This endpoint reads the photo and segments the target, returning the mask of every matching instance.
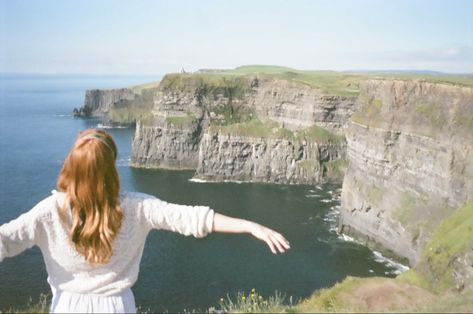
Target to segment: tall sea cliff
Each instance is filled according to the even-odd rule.
[[[456,209],[473,200],[473,95],[473,89],[469,87],[427,82],[420,80],[369,80],[362,84],[358,100],[360,110],[353,115],[346,131],[348,168],[343,182],[341,226],[343,232],[354,234],[369,243],[378,245],[408,259],[411,265],[417,265],[422,258],[424,249],[441,222],[454,213]],[[469,255],[470,262],[466,262],[470,277],[458,278],[458,283],[472,285],[473,260],[471,254],[473,243],[471,239],[470,248],[454,258],[461,259]],[[465,270],[456,269],[458,274]],[[457,264],[452,259],[452,267]]]
[[[436,257],[427,252],[436,231],[464,205],[472,202],[473,194],[473,78],[363,75],[328,72],[281,71],[275,74],[237,71],[166,75],[159,84],[152,84],[146,87],[106,91],[88,91],[84,106],[78,112],[83,115],[99,115],[111,123],[136,123],[136,128],[130,165],[137,167],[177,169],[194,169],[196,179],[301,184],[316,184],[331,181],[343,183],[340,231],[354,236],[360,241],[406,260],[411,266],[428,265],[426,256]],[[453,252],[446,262],[452,270],[452,282],[464,288],[473,289],[473,239]]]

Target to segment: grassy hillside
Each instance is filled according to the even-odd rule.
[[[216,86],[222,86],[224,81],[231,81],[238,77],[243,77],[255,75],[290,81],[307,85],[319,89],[328,94],[342,96],[357,96],[359,92],[359,83],[368,79],[399,79],[403,80],[422,79],[433,82],[467,86],[473,86],[473,76],[469,75],[455,75],[422,73],[370,72],[347,72],[325,71],[298,70],[286,67],[269,65],[248,65],[229,70],[204,70],[200,72],[192,73],[176,73],[166,75],[163,81],[166,81],[167,86],[178,88],[185,88],[185,85],[193,85],[199,82]]]
[[[369,311],[386,311],[447,312],[473,312],[473,291],[456,292],[457,287],[454,278],[454,260],[473,248],[473,201],[464,206],[458,209],[440,225],[425,248],[420,262],[416,267],[402,274],[395,279],[379,278],[349,278],[334,287],[316,292],[312,297],[304,301],[295,308],[296,311],[356,311],[360,312]],[[383,303],[383,293],[386,300]]]

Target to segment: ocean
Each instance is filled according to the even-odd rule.
[[[159,311],[207,310],[211,306],[218,306],[219,299],[228,295],[233,298],[240,291],[248,293],[253,287],[264,296],[274,295],[276,290],[295,300],[307,297],[315,290],[333,285],[348,276],[379,276],[394,277],[404,268],[346,237],[340,236],[336,233],[340,204],[340,185],[303,186],[250,183],[211,183],[192,180],[193,171],[175,171],[136,169],[128,167],[134,128],[113,128],[108,130],[116,140],[119,150],[117,164],[122,182],[122,190],[143,192],[157,196],[165,201],[191,205],[207,205],[221,213],[241,218],[250,219],[280,231],[291,242],[291,249],[285,254],[273,255],[264,243],[246,235],[212,234],[203,239],[186,237],[166,231],[154,231],[148,236],[141,264],[139,277],[133,288],[137,304],[142,310]],[[80,131],[90,127],[102,127],[99,120],[92,119],[76,119],[71,115],[73,108],[82,106],[86,89],[126,87],[159,79],[159,77],[131,77],[2,75],[0,79],[0,225],[17,217],[31,208],[55,189],[56,180],[64,159]],[[36,301],[41,293],[51,293],[46,281],[47,275],[40,250],[34,247],[15,257],[6,259],[0,263],[0,310],[24,307],[30,299]]]

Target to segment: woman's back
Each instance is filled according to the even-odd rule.
[[[59,211],[66,199],[66,193],[56,192],[41,202],[29,212],[2,227],[2,233],[9,233],[9,237],[19,239],[16,246],[12,241],[2,257],[10,256],[36,244],[42,251],[49,276],[48,282],[55,290],[76,293],[111,295],[116,294],[132,286],[136,281],[145,241],[149,231],[154,228],[171,230],[186,235],[193,235],[197,237],[203,237],[212,231],[213,211],[207,207],[170,204],[148,195],[139,193],[125,193],[121,198],[121,206],[124,212],[124,217],[121,228],[114,242],[113,254],[109,262],[105,264],[91,264],[85,260],[84,256],[78,253],[69,239],[69,231],[60,218]]]

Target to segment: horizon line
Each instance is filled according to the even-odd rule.
[[[299,69],[285,66],[275,65],[259,65],[255,64],[253,65],[244,65],[233,68],[201,68],[194,71],[188,71],[185,73],[197,73],[203,70],[219,70],[223,71],[232,70],[242,67],[261,66],[288,68],[288,70],[292,69],[298,71],[336,72],[345,73],[389,73],[393,74],[398,73],[409,74],[407,73],[418,74],[443,75],[468,76],[473,76],[473,72],[451,72],[423,69],[357,69],[343,70],[321,69]],[[161,78],[167,74],[182,73],[179,71],[171,71],[163,73],[149,74],[129,73],[131,74],[119,73],[85,73],[63,72],[0,72],[0,77],[11,76],[79,76],[102,77],[159,77]]]

